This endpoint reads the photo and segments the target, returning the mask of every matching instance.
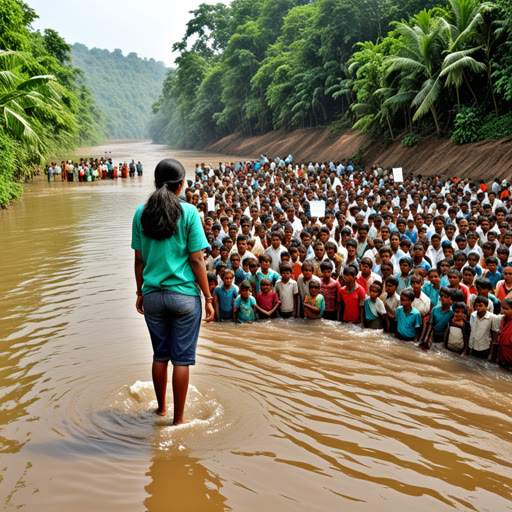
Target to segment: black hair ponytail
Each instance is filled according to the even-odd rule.
[[[182,214],[181,201],[176,195],[175,192],[181,185],[185,176],[185,171],[182,165],[175,160],[169,159],[165,159],[158,164],[155,170],[155,181],[156,189],[149,198],[143,210],[141,217],[141,222],[144,235],[157,240],[163,240],[171,237]]]

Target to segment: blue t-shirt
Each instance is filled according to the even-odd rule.
[[[432,284],[431,282],[426,282],[422,287],[422,292],[429,297],[429,298],[434,308],[438,305],[439,301],[439,297],[440,289],[435,289]]]
[[[429,323],[432,324],[433,329],[433,333],[438,336],[444,335],[445,330],[448,324],[453,317],[453,311],[451,310],[444,312],[441,310],[442,306],[440,305],[433,308],[431,312],[431,317]]]
[[[256,275],[256,293],[259,293],[260,289],[260,284],[262,280],[266,278],[270,279],[272,283],[272,288],[280,278],[280,275],[272,269],[270,267],[266,275],[262,273],[261,269],[258,269],[258,270],[255,275]]]
[[[256,305],[256,300],[251,294],[245,302],[240,295],[235,299],[235,307],[238,308],[237,315],[237,322],[241,323],[255,320],[255,316],[253,307]]]
[[[422,326],[422,319],[421,315],[418,310],[413,307],[408,315],[406,315],[403,309],[403,306],[399,306],[396,310],[395,314],[397,323],[397,332],[402,336],[406,338],[415,338],[416,334],[416,329]]]
[[[494,272],[496,273],[487,272],[484,277],[490,280],[493,287],[493,289],[495,289],[497,282],[502,279],[502,274],[498,271]]]
[[[366,320],[377,320],[379,317],[377,312],[377,316],[374,315],[370,307],[370,303],[371,299],[370,298],[366,298],[364,305],[365,316]]]
[[[236,285],[240,285],[243,281],[247,279],[248,275],[249,274],[245,272],[241,266],[235,273],[235,283]]]
[[[238,288],[236,285],[232,285],[230,289],[226,290],[225,286],[223,285],[215,288],[214,293],[218,300],[219,308],[219,312],[222,319],[233,319],[234,302],[238,294]]]

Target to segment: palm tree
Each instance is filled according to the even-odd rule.
[[[450,35],[450,25],[442,18],[434,18],[432,10],[423,10],[413,18],[411,26],[403,22],[396,22],[396,30],[403,37],[405,45],[399,50],[399,54],[388,58],[387,75],[388,77],[394,73],[400,73],[400,83],[406,84],[406,91],[403,86],[397,94],[387,99],[383,104],[385,106],[396,103],[398,98],[408,98],[415,93],[410,105],[416,109],[412,121],[418,120],[430,112],[433,118],[438,136],[440,135],[440,129],[436,106],[442,87],[441,68],[443,60],[443,54],[449,45]]]
[[[8,50],[0,50],[0,118],[3,118],[5,129],[13,137],[22,141],[29,146],[36,159],[41,160],[46,149],[45,144],[38,133],[36,126],[42,120],[73,130],[75,123],[74,117],[62,103],[63,89],[58,83],[53,75],[36,76],[25,79],[20,70],[27,61],[28,56],[20,52]]]

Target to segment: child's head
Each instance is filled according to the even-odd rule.
[[[470,252],[468,255],[468,265],[471,267],[475,267],[477,264],[478,266],[479,258],[480,260],[478,253],[474,252]]]
[[[381,275],[384,281],[389,277],[393,275],[393,264],[389,263],[382,263],[380,269]]]
[[[453,290],[447,287],[443,287],[440,289],[439,298],[442,306],[447,307],[448,307],[452,304],[453,298]]]
[[[476,272],[474,268],[467,266],[462,270],[462,283],[469,287],[473,286],[475,277],[476,276]]]
[[[316,260],[322,260],[325,254],[325,248],[322,242],[318,241],[316,241],[313,247],[315,255]]]
[[[438,270],[434,268],[431,268],[428,272],[428,279],[431,284],[436,288],[439,286],[440,280],[440,276]]]
[[[207,275],[208,285],[211,293],[213,293],[213,290],[217,287],[218,283],[217,275],[213,272],[207,272]]]
[[[234,277],[234,272],[230,269],[226,268],[223,273],[222,278],[223,284],[224,282],[225,287],[229,288],[232,285]]]
[[[288,252],[290,256],[292,262],[295,263],[298,261],[299,257],[299,251],[297,247],[293,246],[288,249]]]
[[[245,264],[247,261],[247,264],[252,275],[256,274],[257,271],[259,267],[258,260],[257,260],[254,258],[246,258],[244,261]]]
[[[261,269],[266,270],[268,270],[270,267],[272,260],[271,256],[267,254],[263,254],[259,256],[259,261]]]
[[[492,291],[493,287],[491,281],[487,278],[482,277],[475,279],[474,284],[476,291],[479,296],[482,296],[487,297],[490,292]]]
[[[239,253],[243,255],[247,249],[247,242],[248,238],[247,236],[242,234],[243,235],[238,235],[237,240],[237,249]]]
[[[360,269],[362,274],[365,278],[368,277],[371,273],[372,264],[372,260],[371,259],[367,257],[363,257],[360,262]]]
[[[410,289],[406,289],[401,292],[400,297],[401,305],[405,308],[403,309],[408,309],[412,306],[411,305],[415,298],[414,292]]]
[[[495,244],[491,242],[485,242],[482,246],[482,251],[485,258],[486,258],[493,255],[495,250]]]
[[[318,295],[320,291],[320,283],[317,282],[317,281],[312,281],[309,285],[310,296],[314,297]]]
[[[497,270],[497,266],[498,268],[499,261],[496,257],[492,256],[490,256],[485,258],[486,265],[488,269],[491,273],[495,273]]]
[[[410,279],[411,287],[415,293],[415,295],[419,295],[421,291],[421,288],[423,284],[423,277],[420,275],[416,273],[412,274]]]
[[[349,257],[355,257],[357,249],[357,241],[353,239],[349,239],[348,241],[347,239],[346,246],[347,252]]]
[[[311,262],[307,261],[305,261],[302,265],[301,269],[305,280],[309,280],[312,278],[313,272],[313,266]]]
[[[382,292],[382,288],[380,282],[376,282],[369,286],[369,295],[371,300],[374,301],[379,297]]]
[[[290,253],[287,251],[283,251],[280,256],[281,260],[281,263],[290,263]]]
[[[409,274],[412,268],[412,262],[410,258],[408,257],[402,257],[399,262],[400,269],[402,274]]]
[[[288,282],[291,278],[293,270],[292,271],[292,266],[288,263],[282,263],[280,266],[280,272],[283,282]]]
[[[496,252],[501,266],[505,266],[508,260],[509,256],[509,249],[506,245],[501,245],[497,250]]]
[[[260,288],[263,293],[263,294],[267,294],[271,292],[272,284],[271,280],[267,278],[265,278],[261,280],[260,284]]]
[[[455,269],[448,270],[447,277],[450,284],[450,287],[455,288],[459,286],[461,279],[461,275],[459,271]]]
[[[387,277],[385,281],[385,290],[387,294],[391,295],[395,293],[398,286],[398,280],[395,276],[391,275],[392,276]]]
[[[465,264],[466,264],[467,258],[466,254],[459,250],[454,252],[453,256],[454,266],[456,269],[460,271]]]
[[[451,260],[446,259],[442,259],[438,264],[438,269],[440,273],[441,276],[445,276],[450,269],[451,267]]]
[[[211,247],[211,254],[212,258],[216,258],[219,256],[220,252],[220,244],[219,244],[216,242],[214,242]]]
[[[240,285],[239,289],[241,297],[245,300],[247,300],[249,296],[251,291],[251,287],[250,283],[246,280],[244,280]]]
[[[343,276],[345,283],[346,287],[352,288],[354,285],[356,279],[357,273],[357,269],[352,266],[353,265],[348,265],[343,271]]]
[[[298,248],[298,250],[300,262],[304,262],[307,256],[307,249],[304,245],[300,245]]]
[[[478,295],[475,299],[474,304],[474,308],[478,315],[479,316],[484,316],[487,310],[489,302],[489,299],[485,296]]]
[[[331,265],[330,261],[325,261],[324,259],[320,265],[320,270],[323,276],[323,278],[327,280],[331,278],[333,270],[332,263]]]
[[[457,302],[452,305],[452,310],[454,315],[453,319],[456,321],[460,321],[463,320],[466,315],[467,311],[467,305],[462,302]]]
[[[379,251],[379,255],[381,259],[382,263],[389,263],[393,255],[393,253],[390,247],[384,246]]]
[[[222,278],[224,273],[227,268],[227,264],[223,262],[219,262],[216,267],[216,269],[217,275],[221,277],[222,280]]]

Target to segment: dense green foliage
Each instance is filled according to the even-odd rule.
[[[159,100],[155,104],[150,133],[155,141],[187,146],[199,145],[231,133],[257,134],[280,128],[291,129],[332,124],[334,134],[347,125],[391,140],[408,133],[424,134],[432,132],[444,137],[461,128],[462,118],[454,125],[456,117],[463,107],[478,108],[484,117],[492,111],[496,117],[504,115],[512,105],[512,76],[510,0],[496,0],[497,4],[478,0],[449,0],[448,4],[435,0],[233,0],[230,6],[202,4],[193,12],[183,40],[173,46],[180,54],[176,60],[177,68],[168,72]],[[476,138],[466,136],[453,135],[458,142]]]
[[[108,138],[118,139],[129,138],[148,138],[148,124],[151,114],[151,106],[158,99],[167,70],[163,63],[150,59],[139,58],[136,53],[131,53],[127,56],[122,55],[121,50],[117,49],[112,52],[96,48],[89,49],[84,45],[76,43],[72,46],[71,55],[73,64],[84,71],[85,84],[91,89],[95,100],[106,116],[106,134]]]
[[[43,34],[30,28],[32,22],[38,15],[21,0],[0,0],[0,155],[2,163],[0,167],[0,206],[6,206],[10,200],[18,198],[21,191],[20,181],[32,176],[36,165],[41,164],[48,155],[70,150],[80,144],[94,144],[103,140],[102,113],[95,105],[90,92],[84,84],[80,70],[71,67],[70,46],[53,30],[45,30]]]

